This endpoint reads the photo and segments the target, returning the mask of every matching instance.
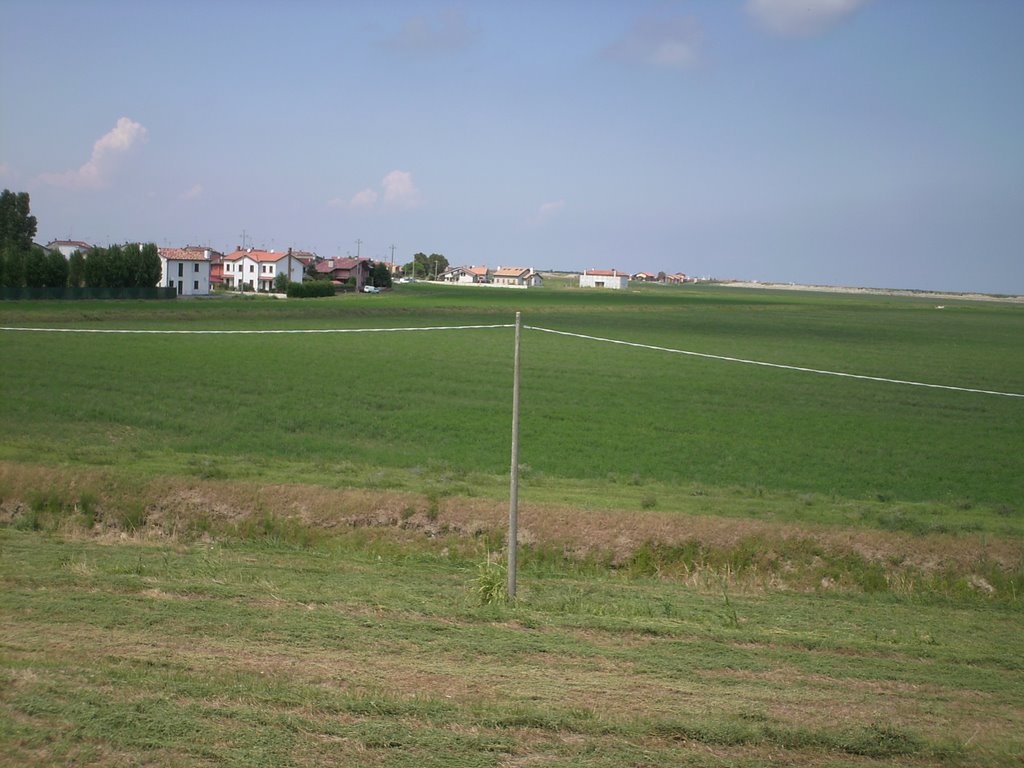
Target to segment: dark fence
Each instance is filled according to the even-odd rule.
[[[74,288],[22,288],[0,287],[0,300],[86,300],[109,299],[174,299],[178,296],[176,288],[164,287],[134,287],[106,288],[96,287]]]

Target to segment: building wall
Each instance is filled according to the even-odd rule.
[[[594,275],[580,274],[580,287],[598,287],[612,289],[625,289],[628,285],[628,276],[624,275],[608,276],[610,275]]]
[[[162,259],[162,273],[160,285],[175,288],[179,295],[189,296],[194,295],[210,295],[210,263],[205,261],[191,260]]]

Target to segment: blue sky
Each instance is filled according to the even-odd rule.
[[[164,245],[205,244],[225,251],[242,243],[281,250],[291,246],[329,256],[352,254],[406,262],[415,251],[443,253],[453,264],[519,265],[547,269],[614,268],[784,282],[1024,294],[1024,2],[1017,0],[766,0],[439,2],[128,0],[4,0],[0,13],[0,187],[30,192],[41,240],[68,237],[99,243],[145,240]]]

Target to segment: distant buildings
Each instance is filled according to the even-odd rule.
[[[44,247],[49,251],[59,251],[65,258],[69,258],[72,254],[78,251],[85,255],[93,246],[83,241],[63,240],[53,240]]]
[[[488,285],[526,288],[543,286],[543,280],[540,274],[530,267],[499,267],[493,271],[489,270],[486,266],[461,266],[447,269],[438,276],[438,280],[447,283]]]
[[[498,285],[532,287],[539,287],[543,285],[543,279],[533,268],[517,267],[500,267],[493,273],[493,282]]]
[[[339,287],[352,279],[356,291],[362,291],[363,286],[367,284],[372,268],[371,261],[366,258],[355,258],[348,257],[344,258],[325,259],[316,264],[315,268],[318,275],[326,276]]]
[[[438,280],[451,283],[470,284],[488,283],[492,282],[490,270],[485,266],[460,266],[458,267],[451,267],[447,269],[438,276]]]
[[[586,271],[580,275],[579,284],[580,288],[594,288],[625,289],[628,285],[629,277],[629,273],[623,273],[615,269],[607,270],[592,269]]]
[[[287,252],[267,251],[250,248],[238,249],[222,258],[222,278],[224,287],[229,289],[250,290],[257,292],[273,292],[277,275],[286,274],[290,282],[302,282],[305,262],[293,253],[291,248]]]
[[[192,246],[183,248],[158,248],[162,268],[160,286],[175,288],[179,296],[209,295],[211,287],[211,257],[215,252],[207,248]]]

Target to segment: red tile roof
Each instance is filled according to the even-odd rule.
[[[530,274],[532,270],[530,268],[514,267],[503,267],[494,272],[494,277],[519,277]]]
[[[238,250],[224,257],[225,260],[236,261],[246,257],[258,262],[276,262],[289,256],[289,252],[269,251],[250,249]],[[297,258],[293,252],[292,258]]]
[[[158,252],[161,257],[167,260],[192,261],[207,261],[204,249],[197,250],[194,248],[159,248]]]
[[[73,246],[87,250],[91,248],[89,244],[82,241],[62,240],[55,240],[48,243],[47,247]]]
[[[326,273],[330,273],[336,270],[351,270],[361,263],[368,263],[369,260],[365,258],[336,258],[332,259],[325,259],[316,265],[317,272]]]

